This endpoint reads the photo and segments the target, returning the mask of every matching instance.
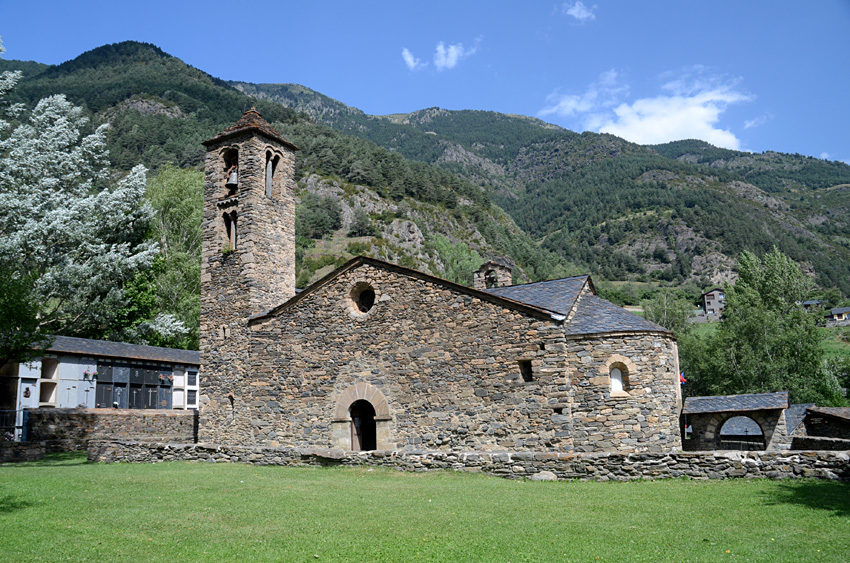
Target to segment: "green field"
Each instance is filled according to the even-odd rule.
[[[351,468],[286,468],[232,464],[88,464],[78,455],[63,455],[40,462],[0,467],[0,559],[7,561],[73,560],[78,561],[218,560],[237,561],[476,561],[499,562],[544,561],[717,561],[725,559],[767,561],[843,561],[850,552],[850,483],[746,480],[735,481],[547,482],[513,481],[461,472],[407,473],[383,469]]]

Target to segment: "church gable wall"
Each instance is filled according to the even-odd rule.
[[[378,449],[427,450],[571,450],[570,395],[566,373],[564,328],[554,321],[511,310],[434,283],[365,264],[343,273],[276,316],[251,324],[252,345],[244,360],[245,377],[234,394],[233,417],[207,430],[216,441],[228,443],[347,448],[350,423],[346,416],[349,405],[341,404],[361,395],[375,403],[378,426]],[[374,290],[374,306],[362,313],[354,300],[363,288]],[[208,410],[231,408],[224,397],[211,388]],[[523,367],[531,381],[524,380],[519,361],[527,362]]]
[[[567,343],[567,358],[574,400],[573,413],[573,438],[577,452],[627,451],[648,452],[670,451],[681,448],[678,421],[681,399],[679,386],[676,344],[672,338],[655,334],[632,334],[628,335],[606,335],[570,338]],[[612,369],[617,369],[623,381],[623,391],[612,390],[611,375]]]

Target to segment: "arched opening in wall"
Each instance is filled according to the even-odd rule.
[[[267,197],[272,198],[274,193],[274,176],[281,157],[275,155],[270,151],[266,151],[265,178],[265,193]]]
[[[351,449],[354,451],[367,451],[377,449],[377,438],[375,417],[376,413],[374,408],[370,402],[362,399],[354,402],[349,409],[351,421]]]
[[[238,151],[235,149],[229,149],[223,153],[223,163],[225,186],[225,197],[236,195],[238,188],[238,179],[239,175],[238,170],[239,166],[238,159]]]
[[[611,365],[609,373],[612,395],[623,395],[628,394],[629,386],[629,377],[628,370],[625,365],[618,363]]]
[[[745,416],[733,416],[724,422],[717,436],[718,443],[716,449],[725,450],[739,450],[743,451],[762,450],[766,449],[765,437],[759,424],[752,418]]]
[[[231,252],[236,249],[237,239],[237,214],[234,210],[234,212],[223,214],[223,220],[225,228],[225,238],[223,247],[225,252]]]
[[[485,285],[487,289],[494,288],[498,287],[498,276],[494,270],[488,270],[485,274]]]

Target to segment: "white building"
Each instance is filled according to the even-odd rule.
[[[20,439],[24,408],[76,408],[171,409],[196,409],[198,405],[200,353],[194,351],[58,336],[43,356],[24,364],[7,364],[0,369],[0,439]]]

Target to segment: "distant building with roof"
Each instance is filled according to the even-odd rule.
[[[43,355],[28,363],[8,363],[0,371],[0,425],[5,433],[20,433],[23,409],[46,408],[189,409],[196,409],[198,405],[200,353],[193,351],[62,336],[56,336]]]
[[[681,402],[677,346],[672,332],[598,297],[589,275],[511,286],[511,268],[493,260],[479,268],[472,288],[374,258],[356,257],[300,292],[295,291],[294,187],[294,148],[252,110],[228,130],[204,143],[207,148],[203,232],[201,317],[202,397],[198,432],[200,442],[240,445],[314,447],[359,450],[634,452],[666,452],[680,448],[678,421]],[[238,180],[231,175],[234,165],[238,166]]]
[[[703,311],[707,318],[719,319],[720,318],[725,307],[725,290],[719,287],[716,287],[702,294],[701,297]]]
[[[827,326],[850,326],[850,307],[842,307],[840,308],[832,308],[829,313],[825,315]]]

